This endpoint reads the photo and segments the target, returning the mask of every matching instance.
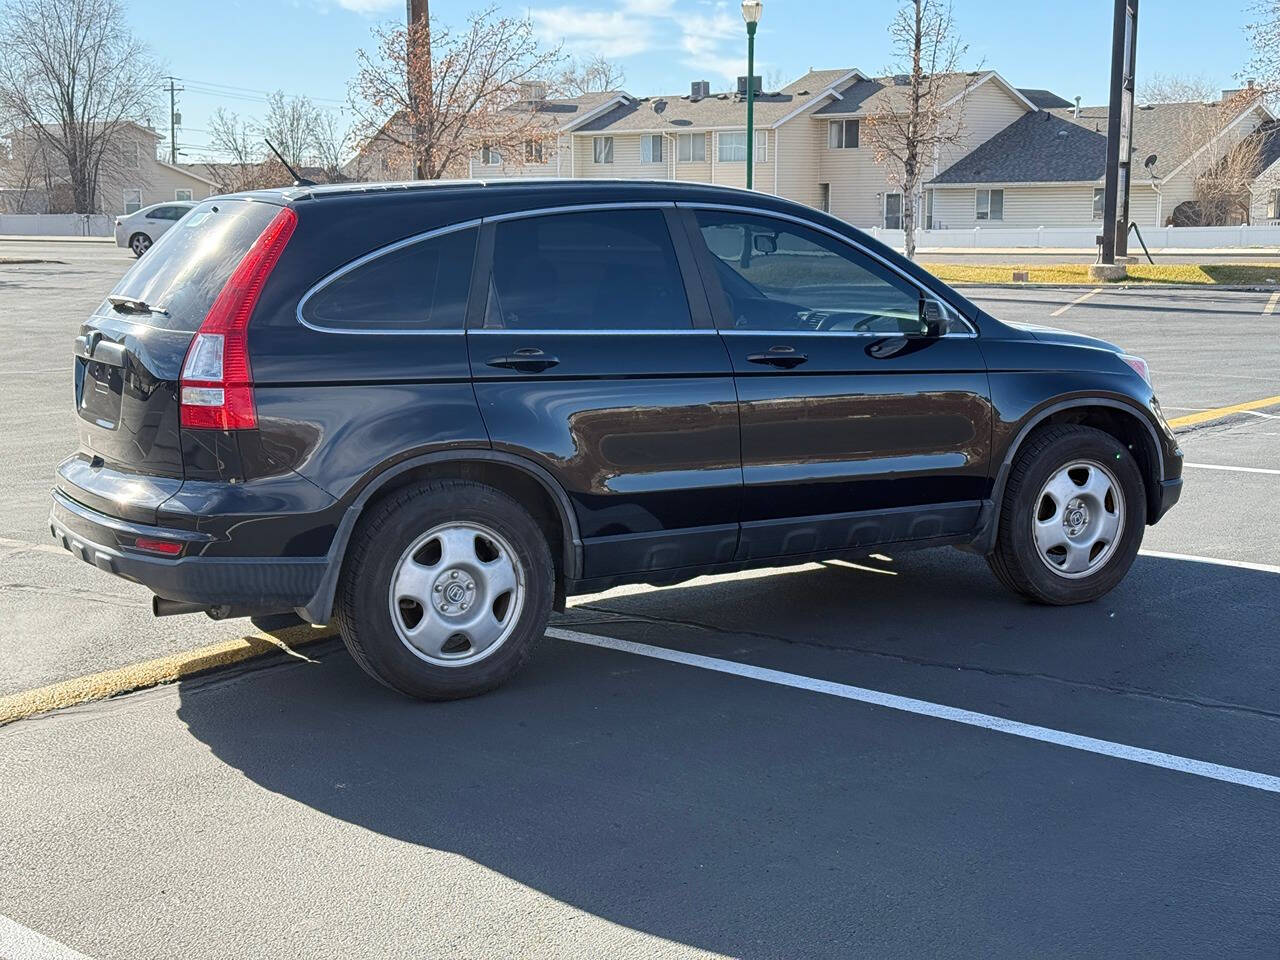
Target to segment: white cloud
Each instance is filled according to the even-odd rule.
[[[605,11],[590,11],[572,7],[563,6],[554,8],[535,9],[530,12],[537,33],[543,40],[563,44],[572,51],[614,58],[630,56],[650,50],[654,42],[653,32],[654,20],[639,18],[623,10]]]

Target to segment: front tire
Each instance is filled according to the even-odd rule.
[[[1013,466],[1003,497],[995,548],[987,560],[998,579],[1010,589],[1044,604],[1061,605],[1089,602],[1106,594],[1124,578],[1140,547],[1145,526],[1146,500],[1142,474],[1130,451],[1114,437],[1098,429],[1080,425],[1060,425],[1038,430],[1026,441]]]
[[[406,487],[377,504],[355,532],[339,588],[336,620],[352,657],[373,678],[406,695],[433,701],[475,696],[501,685],[527,662],[537,641],[542,637],[553,603],[554,569],[546,537],[526,510],[505,493],[482,484],[458,480],[440,480]]]
[[[151,238],[145,233],[139,232],[130,237],[129,246],[136,258],[141,258],[148,251],[152,244]]]

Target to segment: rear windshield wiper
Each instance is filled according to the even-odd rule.
[[[106,297],[107,301],[111,303],[114,310],[118,312],[130,314],[155,314],[168,316],[167,310],[149,305],[143,300],[137,298],[113,294]]]

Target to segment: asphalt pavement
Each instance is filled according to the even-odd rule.
[[[1102,602],[1060,610],[1026,604],[1001,589],[980,559],[951,549],[708,578],[665,589],[630,587],[575,600],[517,681],[484,698],[434,706],[403,700],[367,680],[336,641],[0,727],[0,957],[18,929],[94,957],[1038,956],[1273,956],[1280,931],[1280,707],[1280,519],[1280,408],[1243,413],[1183,432],[1189,466],[1183,503],[1153,529],[1129,577]],[[0,506],[6,620],[0,627],[0,695],[200,645],[243,628],[192,617],[151,620],[145,594],[54,549],[43,524],[53,466],[73,446],[69,343],[76,326],[128,264],[126,258],[88,258],[59,265],[0,266],[0,309],[17,335],[0,361],[11,427],[0,439],[8,495]],[[1058,326],[1110,339],[1147,358],[1170,417],[1280,394],[1280,323],[1265,294],[1109,289],[1076,303],[1086,290],[965,290],[999,317]]]

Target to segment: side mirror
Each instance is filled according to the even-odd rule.
[[[945,309],[939,301],[924,297],[920,301],[921,336],[932,338],[942,337],[945,333],[947,324]]]
[[[756,234],[753,238],[753,245],[756,252],[763,254],[772,254],[776,252],[777,248],[777,240],[776,236],[767,234]]]

